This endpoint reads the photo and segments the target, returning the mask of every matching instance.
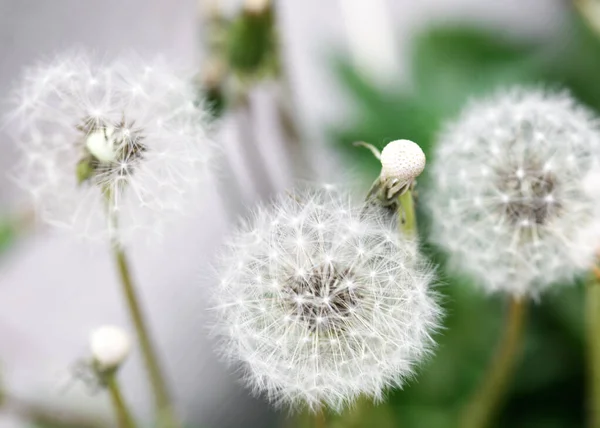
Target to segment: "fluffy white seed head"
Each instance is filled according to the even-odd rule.
[[[409,182],[413,180],[421,174],[425,168],[426,160],[425,156],[421,148],[415,143],[409,140],[397,140],[391,142],[385,146],[381,153],[381,158],[382,168],[381,175],[383,179],[390,178],[397,178],[404,182]]]
[[[127,358],[131,350],[131,342],[129,336],[124,330],[119,327],[106,325],[98,328],[91,333],[90,338],[90,348],[94,361],[98,366],[100,370],[112,370],[119,367]]]
[[[380,211],[354,207],[348,198],[332,190],[305,190],[279,197],[271,206],[259,209],[253,218],[232,237],[221,259],[219,285],[215,293],[216,330],[222,341],[222,352],[229,361],[242,364],[247,384],[256,392],[266,394],[273,403],[316,409],[324,405],[339,411],[362,394],[379,400],[387,387],[400,385],[427,353],[432,343],[431,333],[436,328],[440,312],[430,288],[434,276],[432,270],[419,253],[414,242],[402,239],[388,226]]]
[[[176,214],[189,211],[198,197],[202,182],[209,171],[208,165],[213,151],[207,132],[207,116],[195,98],[197,93],[186,78],[178,76],[162,61],[143,62],[132,58],[118,59],[112,62],[100,61],[82,53],[71,53],[27,70],[14,96],[14,109],[9,119],[17,148],[22,152],[22,161],[17,165],[14,174],[18,182],[33,195],[39,214],[50,224],[73,229],[77,235],[93,239],[115,238],[124,242],[140,237],[154,237],[161,234],[165,223]],[[109,226],[106,214],[118,216],[118,229]]]
[[[431,187],[426,194],[426,204],[431,212],[433,225],[431,239],[450,252],[452,265],[459,270],[468,273],[489,292],[502,291],[517,296],[535,296],[552,284],[571,280],[592,264],[600,241],[600,181],[598,175],[600,164],[600,137],[597,119],[565,93],[554,93],[538,90],[514,89],[474,103],[467,108],[456,122],[447,128],[440,137],[431,171],[433,178]]]

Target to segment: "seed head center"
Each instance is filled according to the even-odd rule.
[[[353,282],[354,275],[351,269],[339,267],[331,262],[315,267],[302,275],[295,275],[287,281],[285,291],[288,308],[292,314],[293,318],[306,324],[310,331],[331,331],[343,328],[344,322],[355,309],[360,299],[359,292]]]

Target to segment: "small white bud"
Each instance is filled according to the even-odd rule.
[[[382,166],[381,175],[382,179],[391,178],[395,178],[399,179],[403,182],[410,182],[422,173],[425,167],[426,159],[422,149],[415,143],[409,140],[397,140],[391,142],[385,146],[381,153],[381,162]]]
[[[114,144],[115,142],[113,136],[114,128],[110,126],[99,129],[88,136],[86,140],[86,147],[95,158],[102,162],[113,162],[116,158],[116,154],[114,148]]]
[[[99,365],[101,370],[108,370],[116,368],[122,364],[129,354],[131,349],[131,344],[129,336],[122,328],[114,326],[102,326],[93,331],[90,336],[90,349],[95,362]]]

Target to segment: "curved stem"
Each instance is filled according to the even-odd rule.
[[[526,312],[526,302],[521,299],[511,298],[503,336],[495,355],[487,371],[486,377],[468,404],[464,411],[460,426],[464,428],[482,428],[487,427],[496,415],[500,407],[511,380],[523,336]]]
[[[586,296],[585,300],[586,314],[586,323],[588,351],[589,389],[588,407],[589,415],[588,426],[591,428],[600,428],[600,269],[595,268],[586,287]]]
[[[118,428],[136,428],[136,424],[132,415],[127,405],[121,392],[117,378],[116,373],[112,373],[106,378],[107,388],[117,416],[118,424]]]

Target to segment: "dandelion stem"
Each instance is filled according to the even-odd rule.
[[[166,383],[160,367],[155,349],[148,330],[142,310],[139,304],[139,299],[136,293],[126,255],[121,246],[115,243],[113,249],[127,305],[137,334],[142,356],[145,364],[153,391],[157,410],[157,418],[159,422],[159,427],[170,428],[175,428],[180,426],[175,415]]]
[[[249,95],[246,93],[240,93],[237,102],[235,114],[237,118],[241,150],[243,154],[243,158],[250,163],[250,169],[259,194],[263,198],[268,198],[275,192],[276,187],[268,171],[268,165],[261,151],[261,147],[257,139],[254,113]]]
[[[400,232],[409,237],[415,237],[417,232],[417,228],[415,212],[415,208],[412,191],[410,188],[398,198],[400,206],[399,209],[399,224]]]
[[[314,418],[314,428],[326,428],[326,420],[325,411],[323,410],[324,411],[319,411],[315,413]]]
[[[106,377],[107,388],[117,416],[118,424],[118,428],[135,428],[136,424],[132,415],[124,399],[117,378],[115,371]]]
[[[595,267],[586,288],[586,304],[588,355],[588,369],[590,374],[589,393],[589,428],[600,428],[600,269]]]
[[[160,366],[155,348],[136,292],[126,254],[122,246],[116,237],[115,231],[118,230],[118,218],[114,210],[112,190],[105,191],[111,235],[111,245],[118,270],[119,276],[127,306],[136,332],[141,352],[154,395],[158,428],[178,428],[180,424],[175,414],[164,376]]]
[[[488,368],[485,379],[467,405],[463,414],[461,424],[461,428],[483,428],[488,426],[496,415],[501,405],[513,373],[524,330],[526,314],[526,303],[524,299],[511,298],[504,331],[502,338],[493,360]]]

